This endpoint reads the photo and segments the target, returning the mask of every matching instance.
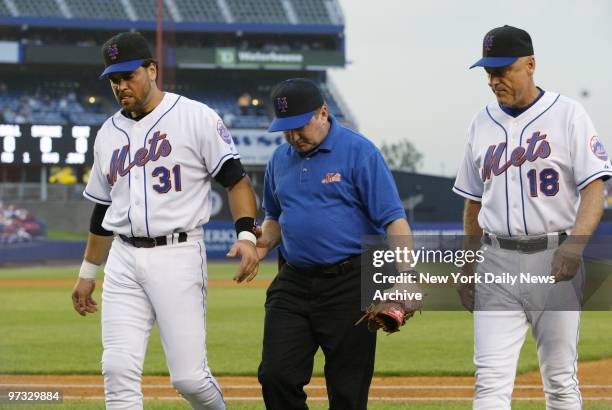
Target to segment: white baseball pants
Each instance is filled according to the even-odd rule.
[[[106,408],[113,410],[143,410],[143,397],[141,389],[141,377],[146,349],[152,326],[156,320],[173,385],[191,405],[194,410],[225,410],[225,405],[221,391],[208,366],[206,354],[206,315],[207,267],[203,240],[193,241],[151,248],[136,248],[116,238],[112,246],[106,266],[102,297],[102,335],[103,343],[102,372],[104,376]]]
[[[476,368],[476,382],[473,409],[478,410],[510,410],[511,401],[519,355],[530,325],[536,342],[539,363],[544,389],[547,410],[582,410],[582,403],[577,376],[577,351],[580,318],[579,299],[585,273],[582,268],[573,281],[544,285],[524,284],[519,281],[514,285],[506,284],[476,285],[476,309],[474,313],[474,361]],[[518,275],[522,272],[529,272],[538,276],[550,274],[550,268],[555,248],[532,254],[522,254],[512,251],[488,247],[485,253],[485,260],[477,272],[492,272],[498,275],[508,272]]]

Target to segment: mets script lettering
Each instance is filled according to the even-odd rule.
[[[515,148],[510,155],[510,159],[501,165],[501,160],[506,149],[506,143],[503,142],[497,145],[491,145],[487,150],[483,164],[481,177],[483,182],[491,178],[491,172],[496,176],[502,174],[511,166],[519,167],[526,161],[532,162],[540,158],[547,158],[551,153],[550,143],[546,140],[547,134],[542,134],[538,131],[533,133],[531,138],[527,139],[527,149],[520,147]]]
[[[172,149],[170,142],[167,138],[167,134],[161,134],[160,131],[156,131],[148,142],[150,148],[139,148],[135,153],[132,161],[126,164],[130,148],[129,144],[124,146],[120,149],[115,150],[112,155],[107,180],[110,185],[114,185],[119,176],[126,176],[134,166],[141,167],[150,161],[155,161],[162,157],[167,157],[170,153]]]

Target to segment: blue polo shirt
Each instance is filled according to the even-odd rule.
[[[263,205],[267,219],[277,220],[281,228],[281,251],[285,259],[294,266],[301,267],[333,264],[348,257],[362,252],[362,236],[384,234],[384,227],[394,220],[405,217],[405,212],[399,197],[394,180],[380,152],[371,141],[354,131],[344,127],[330,115],[331,126],[327,136],[317,148],[308,153],[301,153],[286,143],[277,148],[268,163],[265,176]]]

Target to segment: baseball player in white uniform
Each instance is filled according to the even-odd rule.
[[[472,66],[484,67],[488,76],[488,83],[496,98],[476,114],[469,128],[466,149],[453,190],[465,198],[464,223],[465,234],[482,237],[485,261],[469,273],[493,272],[500,279],[505,272],[519,279],[515,284],[499,282],[491,285],[464,286],[459,290],[463,304],[474,313],[474,340],[476,375],[474,409],[509,410],[520,350],[530,324],[535,338],[548,410],[580,409],[582,405],[577,376],[577,349],[580,315],[580,295],[584,272],[581,258],[586,239],[593,233],[603,212],[603,181],[612,175],[610,160],[587,113],[578,103],[567,97],[536,87],[533,76],[536,66],[531,38],[524,30],[504,25],[485,34],[483,45],[483,58]],[[543,279],[540,286],[524,282],[521,271]]]
[[[102,125],[95,140],[93,169],[83,196],[95,202],[85,256],[72,297],[75,310],[82,315],[96,312],[97,306],[92,296],[97,268],[107,258],[102,297],[102,335],[104,351],[102,361],[107,409],[142,409],[141,376],[147,343],[153,323],[157,322],[173,385],[195,409],[220,410],[225,408],[222,393],[207,364],[205,339],[206,323],[207,266],[202,226],[209,220],[211,205],[210,194],[212,178],[226,187],[238,237],[227,256],[240,256],[241,262],[235,281],[251,280],[257,273],[258,261],[255,247],[254,222],[256,207],[251,184],[242,167],[230,134],[217,114],[206,105],[175,94],[160,91],[156,86],[157,68],[144,38],[139,33],[120,33],[107,41],[102,48],[106,68],[101,77],[108,77],[121,109]]]

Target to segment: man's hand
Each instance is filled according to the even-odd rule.
[[[462,284],[458,285],[457,289],[460,299],[461,303],[468,311],[472,313],[474,309],[475,297],[475,285],[470,283],[468,284]]]
[[[474,264],[465,264],[462,270],[462,277],[466,277],[471,278],[466,283],[462,283],[457,285],[457,291],[459,295],[461,303],[468,311],[472,313],[474,309],[475,299],[475,282],[473,278],[475,277],[475,268]]]
[[[579,269],[582,258],[582,248],[568,243],[560,246],[556,251],[553,257],[551,272],[555,278],[555,282],[568,281],[573,279]]]
[[[73,289],[72,295],[72,299],[74,310],[82,316],[86,316],[87,313],[95,313],[97,310],[97,303],[91,296],[95,288],[95,279],[89,279],[79,278]]]
[[[259,261],[265,259],[271,247],[269,241],[262,237],[262,228],[257,225],[255,234],[257,238],[256,249]]]
[[[247,240],[237,240],[234,244],[226,256],[232,258],[239,256],[241,259],[239,268],[233,279],[238,283],[245,281],[249,282],[257,275],[259,266],[259,260],[258,253],[254,244]]]

